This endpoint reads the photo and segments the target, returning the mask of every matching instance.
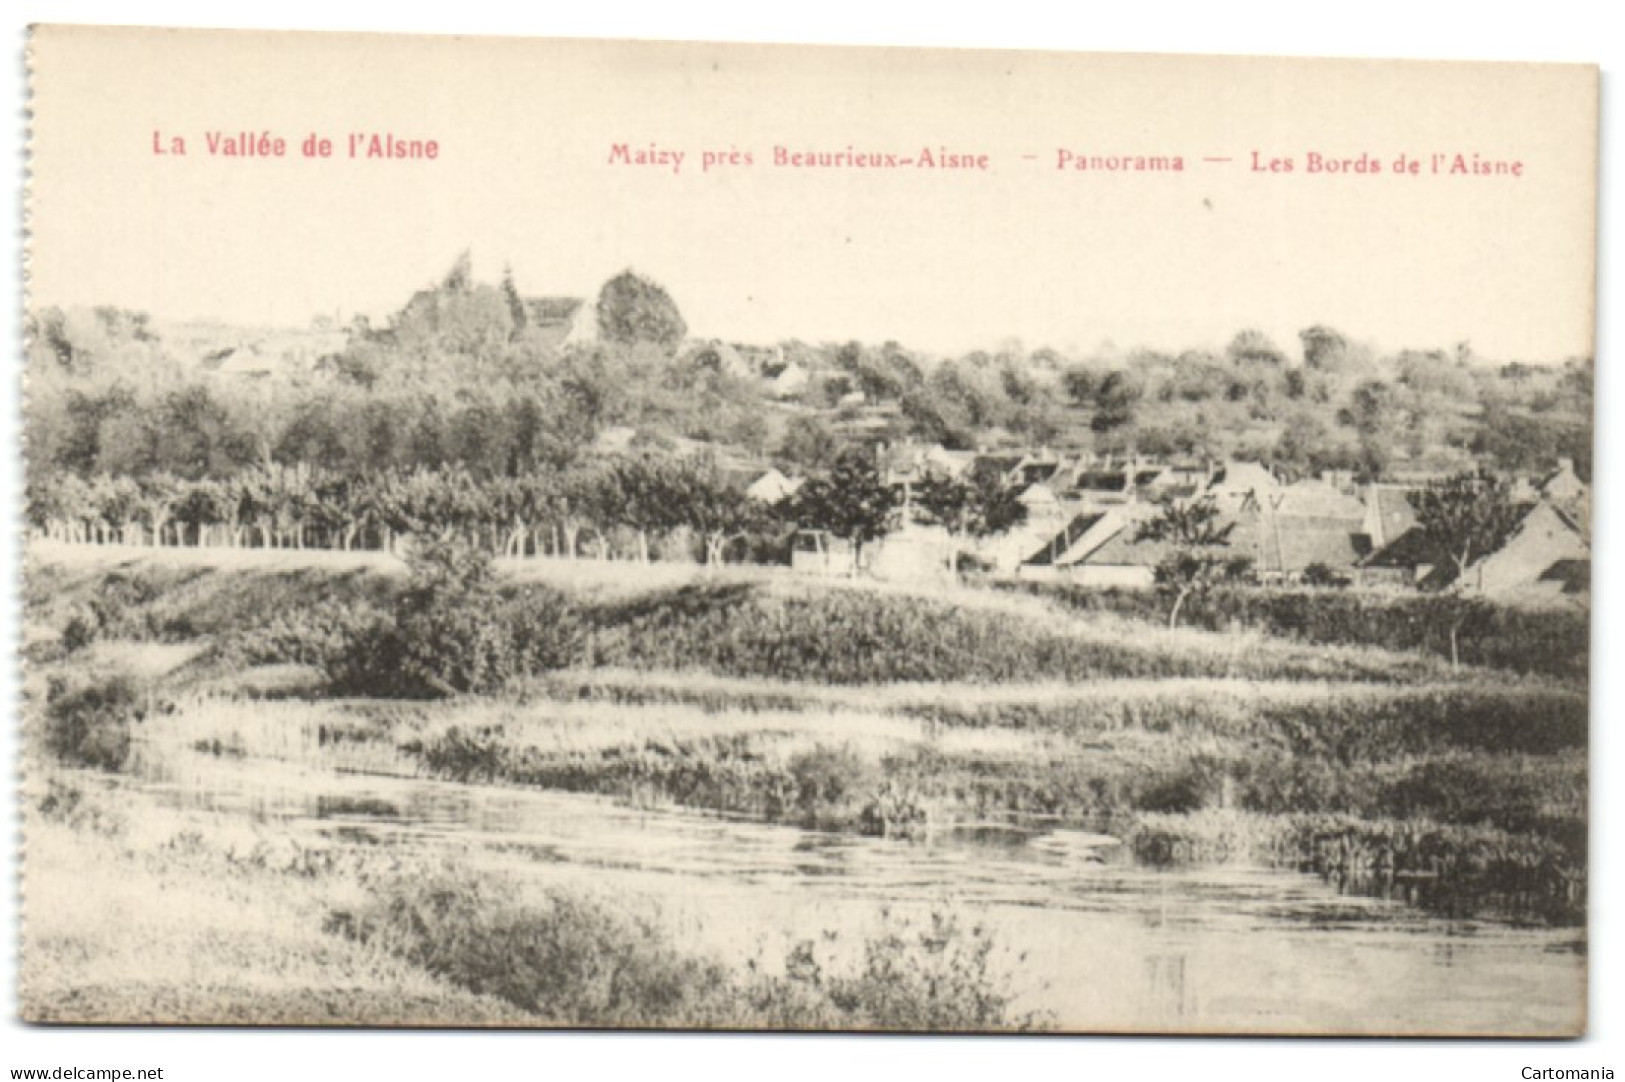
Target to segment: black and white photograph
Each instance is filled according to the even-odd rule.
[[[15,1012],[28,1025],[1132,1036],[1580,1038],[1593,1030],[1593,606],[1600,70],[1594,65],[43,25],[28,33],[28,178],[17,444],[16,765],[21,847]]]

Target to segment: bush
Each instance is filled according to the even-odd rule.
[[[131,726],[145,718],[148,699],[146,690],[134,676],[126,673],[116,673],[76,687],[54,681],[49,694],[45,715],[45,741],[48,749],[65,763],[112,771],[122,768],[128,759],[131,745]]]
[[[220,652],[237,662],[251,665],[286,664],[328,665],[348,648],[353,639],[363,635],[380,622],[381,612],[364,600],[326,599],[311,607],[279,610],[265,624],[233,634]]]
[[[810,824],[848,818],[859,802],[867,796],[876,783],[876,770],[850,746],[832,748],[821,745],[811,750],[794,753],[786,765],[793,787],[795,806],[804,821]]]
[[[784,959],[783,974],[767,974],[755,963],[744,977],[710,959],[682,950],[655,921],[590,897],[551,889],[535,900],[522,900],[511,884],[459,870],[440,870],[373,883],[369,898],[355,909],[329,911],[325,930],[398,956],[459,987],[501,999],[550,1022],[576,1026],[749,1027],[812,1029],[984,1030],[1033,1025],[1035,1018],[1010,1016],[1009,1001],[992,972],[993,940],[983,927],[964,928],[953,918],[935,913],[925,922],[907,922],[885,913],[885,930],[862,945],[861,961],[843,966],[828,954],[836,934],[797,944]]]
[[[721,966],[681,953],[653,923],[582,897],[552,890],[537,904],[520,904],[514,890],[504,883],[448,871],[384,884],[374,897],[356,910],[329,913],[327,930],[393,953],[449,982],[479,994],[495,996],[547,1020],[568,1025],[631,1026],[723,1024],[722,990],[730,983]]]
[[[1460,618],[1449,596],[1414,594],[1391,595],[1350,590],[1217,587],[1187,601],[1181,612],[1181,622],[1214,631],[1239,625],[1316,644],[1358,645],[1412,651],[1445,658],[1451,657],[1451,629]],[[1589,613],[1578,610],[1543,610],[1484,604],[1470,612],[1456,631],[1461,662],[1583,680],[1589,672]],[[1005,588],[1051,598],[1085,612],[1104,612],[1152,622],[1165,619],[1154,591],[1032,583],[1000,584]]]
[[[432,698],[464,693],[491,693],[502,689],[517,677],[572,664],[581,649],[580,625],[568,600],[556,591],[536,586],[509,598],[499,590],[490,556],[457,541],[414,545],[410,583],[388,614],[374,610],[347,610],[314,633],[302,629],[326,655],[323,663],[335,691],[381,697]],[[299,652],[304,641],[297,633],[283,652]]]
[[[843,590],[800,596],[779,596],[745,584],[688,586],[593,613],[600,629],[595,663],[643,668],[704,669],[725,675],[850,684],[914,681],[969,681],[1086,680],[1115,677],[1240,677],[1294,679],[1334,678],[1391,682],[1413,675],[1392,659],[1330,657],[1278,643],[1245,652],[1118,635],[1090,635],[1067,620],[960,605],[937,599]]]
[[[885,910],[886,929],[864,943],[861,964],[842,967],[828,955],[828,945],[838,937],[826,935],[824,944],[809,939],[796,944],[785,959],[785,977],[758,982],[750,997],[758,1025],[799,1029],[865,1029],[895,1031],[980,1031],[1034,1027],[1040,1020],[1033,1016],[1011,1016],[1010,997],[1002,991],[992,971],[993,939],[984,926],[963,927],[956,917],[935,911],[922,921],[905,921]]]

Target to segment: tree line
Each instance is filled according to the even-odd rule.
[[[656,543],[684,529],[702,545],[707,562],[721,562],[728,545],[768,526],[767,506],[745,496],[712,459],[631,455],[588,461],[564,470],[482,478],[459,464],[354,475],[303,465],[263,464],[220,478],[186,478],[162,471],[139,476],[59,474],[27,487],[27,516],[31,526],[48,539],[69,543],[398,551],[407,537],[456,540],[498,556],[594,554],[602,559],[623,548],[646,563]]]
[[[460,542],[494,556],[625,557],[648,563],[663,544],[674,541],[710,565],[720,564],[741,543],[754,556],[782,551],[793,529],[821,530],[852,545],[855,553],[898,527],[905,517],[941,527],[955,543],[1008,530],[1026,516],[1015,486],[999,478],[930,478],[913,504],[882,476],[871,454],[850,450],[788,497],[771,505],[744,492],[745,475],[728,472],[710,455],[627,454],[586,459],[562,469],[482,477],[457,464],[353,475],[306,465],[263,464],[220,478],[187,478],[163,471],[137,475],[57,473],[28,483],[26,518],[41,537],[61,543],[400,552],[407,538]]]

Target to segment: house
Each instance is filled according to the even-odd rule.
[[[1294,513],[1287,510],[1291,505],[1278,496],[1262,505],[1250,504],[1236,515],[1228,546],[1234,557],[1249,559],[1255,576],[1266,582],[1296,582],[1313,566],[1337,572],[1351,572],[1365,553],[1362,530],[1362,509],[1355,500],[1353,513]]]
[[[1063,517],[1064,513],[1062,502],[1051,487],[1043,483],[1035,483],[1029,485],[1017,495],[1017,500],[1027,508],[1027,516],[1030,521],[1048,521]]]
[[[854,545],[824,530],[804,529],[796,531],[791,544],[791,569],[804,574],[843,576],[864,573],[892,581],[935,581],[950,578],[954,572],[949,562],[954,549],[951,538],[943,528],[909,522],[883,539],[864,544],[854,557]]]
[[[1018,453],[981,453],[976,455],[968,471],[971,476],[977,479],[993,478],[1009,483],[1019,483],[1018,467],[1025,461],[1026,456]]]
[[[1577,519],[1547,500],[1533,506],[1502,547],[1469,565],[1460,583],[1464,592],[1515,602],[1555,601],[1578,592],[1581,582],[1589,589],[1590,546]]]
[[[1464,593],[1517,603],[1557,603],[1589,590],[1590,545],[1582,520],[1574,513],[1545,500],[1530,505],[1503,546],[1471,563],[1457,583]],[[1438,588],[1457,581],[1457,569],[1452,563],[1434,563],[1431,549],[1420,527],[1413,525],[1397,538],[1362,561],[1354,576],[1361,585],[1401,585]]]
[[[683,362],[695,368],[706,368],[730,377],[743,379],[755,375],[750,363],[737,347],[724,341],[714,339],[697,343],[684,354]]]
[[[928,446],[923,456],[925,468],[933,474],[949,478],[959,478],[965,476],[971,469],[977,457],[973,451],[956,451],[948,450],[939,443]]]
[[[596,336],[596,314],[583,298],[565,297],[534,297],[521,299],[527,331],[545,344],[559,350],[570,344],[593,341]]]
[[[1363,558],[1353,571],[1355,584],[1373,587],[1417,587],[1437,584],[1446,571],[1435,566],[1431,548],[1421,528],[1413,524],[1383,546],[1375,549]]]
[[[1588,494],[1588,486],[1576,475],[1573,458],[1560,458],[1558,468],[1543,479],[1538,486],[1540,492],[1543,497],[1559,505],[1584,499]]]
[[[1149,587],[1155,580],[1155,566],[1173,550],[1167,543],[1135,540],[1139,524],[1158,513],[1157,508],[1140,503],[1106,508],[1093,508],[1080,504],[1061,530],[1051,533],[1022,560],[1018,572],[1023,578],[1055,579],[1084,585]]]
[[[743,491],[746,496],[769,505],[777,504],[798,490],[803,482],[802,479],[792,479],[776,468],[769,468],[745,485]]]
[[[1416,514],[1408,496],[1413,490],[1407,486],[1384,484],[1372,484],[1365,487],[1363,501],[1365,509],[1361,530],[1367,537],[1367,548],[1373,553],[1380,551],[1398,539],[1413,527],[1416,521]]]
[[[767,378],[765,392],[773,398],[782,400],[797,397],[805,391],[811,379],[811,371],[797,360],[787,364],[773,376]]]
[[[1223,464],[1215,471],[1202,495],[1212,497],[1222,502],[1243,503],[1250,501],[1262,501],[1281,486],[1267,468],[1258,462],[1232,460]]]

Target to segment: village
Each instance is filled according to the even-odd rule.
[[[895,344],[752,344],[693,336],[665,289],[630,270],[605,284],[599,298],[522,295],[508,271],[498,286],[476,282],[467,252],[440,282],[417,291],[382,325],[325,313],[303,328],[239,328],[210,323],[153,324],[146,315],[109,309],[37,314],[39,410],[60,409],[67,434],[31,460],[29,523],[44,538],[144,545],[394,549],[411,534],[458,532],[498,555],[780,565],[799,573],[920,582],[974,579],[1138,589],[1167,585],[1180,554],[1205,548],[1206,576],[1236,585],[1449,592],[1524,606],[1585,606],[1590,592],[1590,489],[1574,454],[1588,451],[1587,368],[1484,364],[1465,349],[1381,357],[1329,327],[1306,328],[1298,363],[1256,330],[1241,331],[1223,352],[1136,352],[1076,363],[1046,349],[930,360]],[[1207,537],[1170,537],[1159,520],[1194,510],[1210,524]],[[1418,504],[1454,483],[1457,508],[1420,520]],[[1468,529],[1450,520],[1476,502],[1482,522]]]
[[[1211,500],[1222,524],[1233,524],[1225,554],[1246,563],[1246,577],[1261,584],[1413,589],[1453,582],[1458,576],[1431,557],[1409,495],[1444,477],[1360,484],[1346,471],[1284,483],[1258,462],[1166,463],[1148,459],[1070,458],[1047,451],[987,454],[905,445],[879,451],[884,478],[901,493],[902,524],[873,547],[862,568],[882,578],[936,577],[955,567],[954,552],[970,568],[997,576],[1088,586],[1151,587],[1169,546],[1136,536],[1138,526],[1157,517],[1166,506]],[[1460,592],[1520,604],[1571,604],[1589,593],[1589,491],[1566,458],[1545,476],[1518,478],[1513,491],[1518,525],[1497,549],[1475,555],[1456,585]],[[976,540],[964,552],[944,528],[921,522],[909,512],[913,489],[933,477],[956,478],[986,474],[1017,487],[1026,517],[1006,531]],[[849,566],[850,544],[815,531],[798,533],[791,566],[806,572],[831,572]],[[775,504],[796,490],[797,481],[769,467],[744,490],[751,497]]]

